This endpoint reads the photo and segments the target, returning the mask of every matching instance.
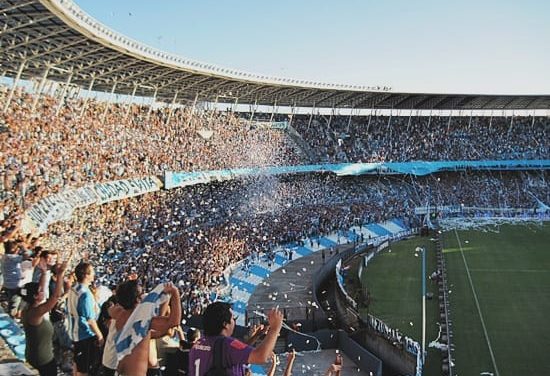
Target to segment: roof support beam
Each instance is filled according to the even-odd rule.
[[[350,99],[359,94],[360,93],[354,92],[350,92],[352,93],[349,93],[337,102],[335,103],[335,107],[339,107]],[[352,108],[355,108],[353,107],[355,106],[351,105]]]
[[[10,104],[15,90],[18,82],[22,74],[24,68],[26,64],[26,60],[23,60],[20,65],[15,78],[13,82],[12,87],[10,91],[4,107],[3,109],[3,113],[5,114]]]
[[[371,94],[366,94],[366,95],[361,98],[363,99],[359,99],[359,101],[354,104],[354,107],[357,108],[370,108],[372,113],[372,110],[374,110],[374,104],[373,95]],[[369,104],[369,106],[365,107],[364,106],[365,104]]]
[[[145,67],[138,71],[132,73],[127,76],[122,77],[121,81],[119,82],[124,82],[131,81],[129,82],[137,81],[133,79],[137,76],[143,75],[145,73],[149,71],[154,70],[159,68],[159,66],[152,64],[146,67]]]
[[[165,125],[168,125],[171,119],[172,115],[174,109],[178,94],[178,90],[176,90],[171,104],[169,109],[169,113],[165,123]]]
[[[38,60],[38,59],[50,54],[58,51],[63,50],[74,45],[75,45],[86,42],[89,39],[85,38],[78,38],[70,43],[61,45],[55,48],[50,50],[46,50],[41,53],[33,53],[29,58],[29,60]]]
[[[527,102],[524,106],[524,109],[530,109],[532,104],[536,102],[539,99],[535,96],[533,96],[533,98]]]
[[[112,87],[110,94],[109,99],[106,104],[105,107],[104,111],[102,115],[102,123],[104,123],[106,118],[107,113],[110,106],[112,97],[115,91],[117,84],[116,80],[115,80]]]
[[[25,7],[25,6],[34,4],[37,2],[34,0],[32,0],[27,2],[21,3],[16,3],[15,5],[2,9],[2,12],[7,14],[7,13],[17,9],[20,8]]]
[[[420,95],[418,96],[412,96],[412,95],[408,98],[409,102],[407,106],[407,107],[410,107],[410,109],[414,109],[418,107],[416,106],[423,101],[428,97]]]
[[[79,69],[78,73],[82,74],[82,72],[85,72],[89,70],[93,70],[95,68],[108,62],[124,56],[123,54],[116,52],[113,55],[106,58],[100,59],[96,61],[89,63],[88,66]],[[103,72],[96,70],[96,74],[99,73],[102,73],[98,75],[97,74],[96,78],[100,76]]]
[[[74,56],[68,54],[69,57],[65,59],[58,58],[56,61],[58,65],[63,65],[67,63],[76,59],[80,59],[87,55],[94,54],[105,48],[105,47],[101,46],[101,47],[94,49],[83,51],[81,51]],[[82,40],[80,39],[66,45],[62,45],[52,50],[46,51],[41,54],[33,55],[33,58],[51,54],[56,52],[60,50],[63,50],[78,44],[84,41],[84,43],[87,39]]]
[[[89,99],[93,86],[95,82],[95,78],[92,74],[92,79],[88,87],[87,93],[85,97],[84,102],[82,106],[79,118],[83,118],[82,117],[85,111],[87,103]]]
[[[132,106],[132,102],[136,93],[138,86],[137,84],[134,84],[133,90],[131,95],[128,101],[127,106],[127,107],[124,119],[126,121],[130,112]]]
[[[140,80],[139,84],[141,85],[152,86],[156,86],[150,84],[163,77],[167,76],[174,73],[175,72],[167,68],[161,67],[156,67],[162,69],[159,74],[152,77],[148,77],[144,80]]]
[[[10,45],[9,47],[5,48],[0,48],[0,52],[5,52],[16,48],[20,48],[27,45],[34,43],[41,40],[49,38],[67,31],[71,29],[68,28],[59,28],[61,29],[56,29],[54,32],[27,40],[21,43]]]
[[[236,83],[231,81],[226,81],[222,79],[220,79],[219,83],[216,84],[207,89],[205,89],[201,91],[199,91],[199,95],[201,96],[207,94],[208,94],[214,90],[219,88],[225,85],[232,85]]]
[[[312,89],[307,89],[309,93],[309,94],[304,97],[300,99],[302,103],[306,104],[306,101],[311,98],[317,96],[319,93],[319,91],[316,91]],[[313,103],[313,109],[316,105],[315,100]]]
[[[204,78],[196,81],[187,86],[183,86],[180,90],[187,90],[197,85],[210,80],[216,79],[218,78],[208,76]],[[198,97],[199,93],[197,90],[196,94],[196,98]]]
[[[241,96],[241,98],[245,98],[250,96],[255,93],[263,89],[269,88],[267,87],[269,86],[261,85],[254,85],[252,89],[248,92]],[[256,98],[256,104],[257,102],[257,96]]]
[[[433,101],[430,109],[438,109],[437,106],[438,106],[444,102],[447,98],[446,96],[443,95],[436,97],[433,98],[434,102]]]
[[[140,63],[140,61],[138,60],[133,60],[129,63],[121,66],[117,66],[116,68],[112,68],[111,70],[107,70],[106,72],[96,75],[96,78],[100,79],[105,76],[113,74],[115,72],[126,69],[127,68]]]
[[[309,90],[310,89],[302,88],[298,88],[294,93],[290,94],[287,96],[288,100],[293,102],[295,107],[300,104],[296,103],[296,98],[297,100],[299,96],[304,94],[308,92]]]
[[[344,93],[336,91],[328,95],[324,98],[317,102],[317,104],[321,107],[323,106],[320,104],[330,99],[335,97],[340,96]],[[335,103],[333,103],[331,104],[335,105]]]
[[[73,76],[73,72],[71,71],[68,76],[66,81],[59,96],[58,105],[56,109],[55,116],[57,117],[64,103],[65,98],[64,98],[67,91],[67,88],[71,81]]]
[[[266,96],[267,95],[268,95],[273,98],[276,98],[276,100],[279,98],[281,93],[283,93],[288,90],[293,90],[293,88],[283,87],[279,88],[274,90],[274,91],[266,93],[261,96],[258,96],[258,100],[259,98],[260,100]],[[274,95],[277,94],[277,96]]]
[[[0,30],[0,35],[3,35],[10,34],[19,29],[29,26],[33,26],[40,23],[40,22],[45,21],[51,19],[55,17],[53,14],[49,14],[46,16],[35,20],[33,19],[28,20],[30,21],[24,22],[20,22],[13,26],[9,26],[7,22],[2,30]]]
[[[36,92],[35,93],[33,102],[31,108],[31,114],[32,112],[33,114],[39,99],[42,94],[42,91],[48,75],[50,68],[50,66],[46,66],[46,69],[45,69],[38,87]]]
[[[176,84],[176,83],[184,81],[193,76],[195,74],[190,73],[188,74],[184,74],[183,76],[179,76],[172,80],[166,81],[161,83],[163,84],[156,86],[160,89]]]

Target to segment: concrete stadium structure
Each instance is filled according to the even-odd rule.
[[[71,0],[0,0],[0,76],[14,78],[16,84],[20,79],[33,80],[38,83],[39,92],[47,80],[73,85],[82,89],[133,96],[150,97],[155,101],[177,104],[202,102],[310,108],[367,109],[464,110],[550,110],[550,95],[483,95],[461,94],[399,93],[385,87],[373,87],[333,84],[274,77],[237,71],[191,60],[152,48],[119,34],[88,15]]]

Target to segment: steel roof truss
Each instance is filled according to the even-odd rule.
[[[152,77],[148,77],[143,79],[144,80],[139,81],[139,85],[143,85],[156,87],[158,85],[153,85],[150,83],[154,82],[160,78],[167,76],[171,74],[174,74],[174,71],[168,68],[159,66],[155,66],[160,69],[159,70],[159,74],[156,75]]]
[[[137,82],[140,80],[134,80],[134,78],[144,74],[149,71],[161,68],[157,65],[144,63],[143,67],[142,69],[132,73],[124,78],[124,81],[128,82],[128,81],[133,82]]]
[[[16,1],[16,4],[6,8],[3,8],[2,11],[3,13],[7,13],[13,11],[11,10],[16,10],[27,6],[36,3],[36,1],[34,0],[32,0],[27,2],[21,3],[17,3]]]
[[[7,23],[1,31],[0,29],[0,35],[9,34],[7,33],[12,33],[17,30],[27,26],[35,25],[38,23],[51,19],[55,17],[53,14],[50,14],[37,20],[31,19],[26,22],[20,22],[13,26],[9,26]]]
[[[70,29],[68,28],[65,28],[61,29],[57,29],[53,32],[49,34],[38,36],[40,37],[31,38],[28,34],[25,39],[22,43],[16,44],[14,44],[9,47],[5,49],[0,49],[0,51],[4,52],[11,49],[18,48],[37,42],[44,39],[50,38],[61,33],[66,31]]]
[[[335,103],[335,107],[338,108],[342,105],[347,102],[352,98],[358,94],[357,92],[347,92],[346,95],[337,102]],[[353,108],[354,107],[353,104],[350,103],[349,107]]]
[[[322,107],[322,103],[326,101],[335,97],[347,96],[349,94],[345,92],[334,91],[318,102],[316,103],[321,107]],[[334,101],[331,102],[332,106],[336,107],[336,102]]]
[[[173,72],[171,73],[176,73],[172,79],[172,77],[169,79],[161,81],[160,82],[159,84],[155,85],[156,88],[160,90],[171,86],[178,83],[186,80],[191,77],[195,76],[193,73],[183,74],[183,76],[181,72]],[[178,88],[178,91],[182,90]]]

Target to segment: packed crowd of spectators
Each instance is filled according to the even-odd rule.
[[[72,99],[59,107],[54,97],[41,97],[35,110],[31,112],[34,96],[17,90],[8,111],[0,115],[2,147],[0,157],[0,238],[2,243],[9,241],[23,274],[15,289],[27,281],[38,257],[45,250],[56,250],[60,255],[75,254],[74,260],[89,260],[96,268],[98,284],[111,287],[133,275],[140,275],[145,288],[149,289],[161,282],[173,282],[180,291],[184,317],[201,313],[226,282],[224,272],[229,266],[248,256],[260,257],[268,255],[278,245],[394,218],[401,218],[411,227],[421,224],[414,214],[415,207],[449,205],[484,208],[520,208],[533,210],[550,201],[547,172],[481,172],[441,173],[424,177],[402,176],[337,177],[327,173],[279,176],[265,175],[161,191],[75,210],[70,219],[51,225],[45,234],[23,234],[18,227],[23,211],[38,200],[63,189],[80,187],[88,183],[163,174],[167,170],[184,171],[305,164],[305,154],[284,129],[271,129],[248,121],[250,114],[238,115],[231,112],[193,110],[186,108],[152,110],[146,106],[131,105],[127,116],[125,106],[90,100]],[[511,127],[509,119],[494,118],[489,128],[486,118],[474,118],[471,125],[460,119],[448,126],[446,118],[394,118],[380,117],[364,118],[332,117],[329,128],[326,118],[314,117],[309,127],[309,116],[294,116],[290,122],[319,156],[319,161],[336,162],[527,158],[549,159],[548,120],[517,118]],[[254,116],[255,122],[267,122],[272,116]],[[273,116],[273,121],[285,121],[286,116]],[[5,88],[0,94],[0,105],[7,95]]]
[[[41,240],[41,245],[48,249],[74,250],[98,265],[98,273],[104,276],[103,283],[109,285],[132,273],[143,275],[146,286],[152,286],[160,281],[169,280],[180,286],[185,315],[200,313],[214,293],[224,286],[224,270],[232,264],[250,255],[262,256],[268,254],[276,245],[347,229],[353,226],[403,217],[411,227],[421,223],[414,220],[414,208],[429,204],[433,206],[452,205],[485,208],[506,207],[532,209],[538,208],[537,198],[542,202],[550,202],[549,193],[545,187],[546,173],[449,173],[419,178],[373,177],[366,176],[340,178],[325,174],[280,177],[268,176],[260,178],[220,182],[151,193],[146,195],[77,210],[70,221],[55,223]]]
[[[445,205],[532,207],[535,197],[549,203],[542,173],[539,193],[527,194],[536,190],[536,175],[474,173],[470,174],[443,174],[420,178],[359,177],[342,179],[327,175],[282,177],[266,176],[158,192],[98,206],[94,205],[77,210],[70,221],[58,223],[39,239],[18,234],[19,240],[31,248],[39,244],[47,248],[73,250],[97,263],[100,272],[117,277],[136,270],[154,283],[159,278],[173,280],[181,287],[188,311],[198,311],[207,303],[211,288],[221,282],[224,268],[253,252],[266,252],[277,244],[327,233],[359,223],[367,223],[396,217],[413,218],[413,207],[426,204],[427,197],[434,203]],[[261,122],[290,120],[285,115],[257,114],[234,114],[230,112],[198,111],[185,108],[152,110],[148,106],[109,104],[93,100],[69,100],[60,108],[53,97],[43,96],[32,114],[33,95],[17,90],[9,110],[2,115],[3,131],[0,136],[4,146],[1,154],[3,237],[16,237],[21,211],[40,198],[68,187],[79,187],[86,183],[161,174],[166,170],[189,171],[256,166],[291,165],[305,162],[300,151],[284,130],[253,126]],[[357,117],[353,118],[334,116],[328,123],[326,118],[299,115],[289,121],[326,161],[355,161],[429,159],[476,159],[459,154],[478,150],[480,156],[504,157],[501,151],[520,153],[528,148],[534,156],[548,156],[547,121],[517,118],[513,127],[505,118],[493,118],[490,128],[483,118],[473,118],[471,126],[460,119],[448,127],[443,118]],[[399,129],[407,126],[408,133]]]
[[[353,116],[317,116],[300,115],[292,117],[292,125],[318,154],[320,160],[333,163],[348,162],[395,162],[421,160],[435,161],[452,160],[548,159],[550,155],[550,121],[548,117],[482,117],[416,116]]]
[[[229,112],[193,110],[189,108],[175,108],[168,122],[170,108],[151,109],[147,106],[132,105],[127,116],[127,106],[114,103],[110,104],[90,99],[86,103],[81,99],[68,100],[58,111],[58,101],[45,95],[31,112],[35,96],[17,89],[6,113],[0,113],[0,142],[2,146],[0,157],[0,213],[15,211],[33,203],[38,199],[66,188],[83,186],[87,183],[153,175],[162,175],[166,170],[181,171],[197,171],[227,168],[298,164],[301,159],[297,149],[284,131],[269,129],[256,129]],[[0,103],[1,107],[8,96],[6,87],[0,86]]]

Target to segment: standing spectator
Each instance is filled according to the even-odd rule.
[[[53,251],[43,250],[38,254],[40,255],[33,260],[36,262],[32,278],[32,282],[40,282],[46,284],[42,288],[45,294],[45,299],[49,299],[49,288],[52,276],[51,269],[56,265],[58,256],[57,252]],[[44,274],[45,278],[41,278]]]
[[[178,351],[177,364],[178,373],[182,375],[188,375],[189,367],[189,355],[191,348],[201,339],[201,334],[199,330],[195,328],[189,328],[186,333],[186,339],[180,339],[180,346]]]
[[[98,316],[99,309],[92,293],[89,288],[94,279],[95,275],[93,266],[90,263],[82,262],[75,267],[76,283],[69,292],[68,303],[68,310],[70,317],[71,336],[73,343],[74,361],[76,369],[76,376],[86,375],[94,370],[98,363],[99,348],[103,346],[104,339],[96,320]]]
[[[178,288],[171,283],[158,286],[141,300],[141,287],[136,280],[129,280],[118,286],[116,294],[121,310],[112,309],[110,313],[116,323],[115,325],[118,337],[115,342],[118,361],[117,371],[119,375],[142,376],[149,374],[148,368],[151,352],[151,339],[153,334],[157,337],[164,335],[169,329],[178,325],[181,319],[181,301]],[[155,312],[160,312],[160,305],[166,301],[166,294],[170,297],[170,311],[169,316],[153,316]],[[153,360],[157,362],[156,353]]]
[[[59,284],[63,286],[62,292],[50,314],[50,321],[52,322],[54,329],[54,339],[53,337],[54,353],[57,364],[61,367],[63,371],[72,371],[73,368],[70,354],[72,345],[68,329],[67,306],[67,298],[73,281],[72,277],[61,279],[58,278],[57,269],[58,265],[55,265],[50,272],[52,272],[48,290],[51,297]]]
[[[192,347],[189,357],[189,374],[204,376],[214,365],[214,348],[221,343],[222,351],[225,355],[222,359],[224,368],[231,371],[226,374],[236,376],[245,376],[245,364],[263,364],[269,360],[282,326],[283,316],[281,312],[275,308],[270,311],[268,315],[269,329],[264,340],[255,348],[248,345],[232,337],[236,324],[236,319],[229,303],[221,302],[214,302],[207,307],[203,315],[203,323],[206,336],[202,338]]]
[[[41,376],[57,376],[57,368],[53,352],[53,338],[54,330],[52,324],[46,317],[48,312],[54,307],[62,293],[62,284],[57,284],[55,290],[48,300],[44,302],[45,291],[42,289],[43,281],[38,283],[34,282],[27,283],[21,291],[23,298],[28,305],[23,312],[22,320],[25,332],[26,341],[25,356],[26,360],[34,367],[38,370]],[[65,262],[57,267],[56,274],[58,279],[62,280],[67,266],[67,262]],[[47,277],[43,274],[41,278]]]
[[[111,310],[115,309],[118,301],[116,295],[112,295],[102,304],[98,320],[98,324],[105,340],[104,346],[101,352],[102,364],[101,376],[112,376],[115,374],[117,363],[116,352],[114,345],[114,337],[116,333],[115,321],[110,314]]]
[[[2,268],[2,272],[4,276],[4,283],[3,288],[7,296],[9,313],[12,317],[17,318],[20,316],[19,307],[20,298],[18,293],[21,281],[21,269],[22,255],[18,253],[19,248],[17,244],[11,240],[5,243],[5,254],[3,258]]]

